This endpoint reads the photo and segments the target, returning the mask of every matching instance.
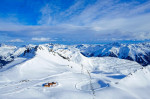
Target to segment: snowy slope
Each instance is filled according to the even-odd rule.
[[[52,49],[51,50],[55,52],[59,55],[63,57],[68,60],[72,61],[80,65],[83,65],[90,70],[93,71],[97,70],[100,71],[100,67],[102,69],[106,69],[112,72],[119,72],[120,72],[120,70],[122,74],[124,70],[124,72],[124,74],[126,70],[130,72],[133,72],[135,68],[136,69],[139,69],[137,68],[141,67],[138,63],[126,60],[119,59],[110,57],[105,57],[101,58],[97,57],[86,57],[80,53],[80,50],[75,46],[68,46],[70,47],[63,45],[54,45]],[[123,69],[121,71],[120,67],[122,68],[126,68],[125,70]],[[121,62],[119,65],[118,63],[121,61]],[[133,66],[134,69],[132,69]],[[119,71],[118,70],[119,68]]]
[[[144,67],[136,71],[137,72],[132,73],[125,78],[120,81],[118,85],[118,87],[121,87],[122,89],[127,91],[133,94],[133,95],[137,97],[141,97],[141,99],[148,99],[150,94],[150,66],[146,66],[148,67]]]
[[[1,99],[42,99],[40,98],[49,99],[149,99],[149,93],[144,91],[147,86],[141,86],[137,83],[133,89],[128,87],[128,81],[131,86],[132,84],[130,84],[132,77],[129,79],[128,75],[137,71],[135,70],[141,70],[141,65],[133,61],[120,59],[111,57],[86,57],[81,54],[79,49],[75,46],[57,45],[46,44],[44,45],[35,46],[26,48],[24,52],[18,57],[13,59],[15,60],[6,65],[1,69],[0,74],[0,95]],[[48,82],[57,82],[57,85],[54,87],[46,88],[41,85]],[[134,93],[135,89],[140,87],[141,87],[143,92],[144,97],[138,93]],[[147,80],[145,84],[148,84],[149,80]],[[146,77],[150,76],[149,72]],[[143,73],[137,74],[139,75]],[[149,91],[148,89],[145,91]]]
[[[144,67],[140,69],[139,69],[136,71],[130,74],[124,79],[120,81],[121,84],[125,84],[127,86],[131,87],[140,86],[138,87],[149,86],[150,87],[149,81],[150,83],[150,76],[149,78],[150,72],[150,66],[146,66],[148,67]],[[125,83],[126,82],[128,83]]]

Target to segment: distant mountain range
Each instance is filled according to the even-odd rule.
[[[79,45],[69,45],[51,44],[44,44],[44,46],[46,46],[51,51],[57,52],[60,56],[65,58],[69,60],[69,59],[73,58],[72,57],[71,53],[72,54],[76,52],[80,53],[85,56],[88,57],[103,57],[107,56],[120,58],[121,59],[125,59],[135,61],[140,64],[144,66],[146,66],[150,64],[150,43],[146,43],[130,44],[110,43],[112,44],[90,45],[85,44]],[[34,56],[35,51],[39,48],[37,45],[28,45],[20,47],[13,46],[2,44],[0,44],[0,65],[1,67],[11,62],[12,61],[17,57],[29,57],[29,58]],[[67,53],[68,49],[70,52],[69,57]]]
[[[127,44],[111,43],[113,44],[99,45],[90,45],[86,46],[82,45],[79,46],[78,44],[77,48],[81,49],[81,53],[85,56],[90,57],[105,57],[103,56],[117,57],[121,59],[126,59],[130,60],[135,61],[144,66],[148,66],[146,65],[150,64],[150,43],[146,43],[132,44]]]

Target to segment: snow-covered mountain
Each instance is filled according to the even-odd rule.
[[[32,50],[37,46],[33,45],[30,45],[32,44],[25,46],[19,47],[13,46],[2,44],[0,44],[0,67],[3,68],[1,67],[11,62],[16,58],[19,57],[23,57],[27,56],[28,57],[32,57],[33,55],[32,54],[36,51]]]
[[[102,57],[106,56],[117,57],[121,59],[126,59],[130,60],[135,61],[144,66],[148,66],[146,65],[150,64],[150,43],[146,43],[132,44],[127,44],[111,43],[113,44],[99,45],[91,45],[87,46],[81,45],[77,47],[80,49],[81,49],[81,53],[86,56],[89,57]]]
[[[139,99],[139,97],[141,97],[140,99],[148,99],[148,98],[150,94],[150,66],[146,66],[148,67],[144,67],[130,74],[119,82],[118,87],[123,89],[124,90],[128,91],[129,93],[134,95],[137,99]]]
[[[124,59],[120,59],[116,57],[86,57],[84,53],[88,52],[91,53],[97,50],[102,47],[107,45],[73,45],[47,44],[42,45],[30,45],[19,47],[4,45],[3,44],[0,48],[2,58],[0,59],[8,63],[4,64],[0,70],[0,95],[1,99],[42,99],[40,98],[49,99],[149,99],[149,92],[150,86],[149,88],[150,79],[149,81],[150,71],[149,66],[143,68],[141,65],[134,61]],[[46,88],[42,86],[44,84],[50,82],[56,82],[58,85]],[[125,46],[123,43],[117,46]],[[125,53],[123,50],[122,54],[125,55]],[[146,50],[148,46],[146,46],[144,51]],[[143,44],[140,45],[144,46]]]
[[[50,48],[50,49],[55,51],[59,53],[61,56],[62,52],[64,53],[62,56],[62,57],[65,56],[67,57],[65,58],[71,58],[71,55],[78,52],[87,57],[103,57],[107,56],[120,58],[121,59],[125,59],[135,61],[140,64],[144,66],[146,66],[150,64],[150,43],[146,43],[132,44],[127,44],[111,43],[113,44],[97,45],[84,45],[86,44],[80,45],[68,45],[50,44],[46,44],[44,45]],[[12,61],[13,61],[14,58],[19,56],[22,55],[27,52],[27,53],[30,52],[34,53],[34,50],[31,49],[33,49],[37,46],[35,45],[29,45],[17,48],[16,46],[10,46],[2,44],[0,46],[0,66],[3,66]],[[30,54],[26,55],[29,57]],[[69,55],[68,54],[70,53],[70,55],[68,56],[65,55]]]
[[[17,48],[14,46],[9,46],[4,44],[0,44],[0,67],[4,65],[5,65],[13,60],[12,54],[14,54],[14,53]]]

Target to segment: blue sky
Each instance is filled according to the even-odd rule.
[[[150,0],[0,0],[0,42],[21,43],[28,43],[39,42],[37,43],[46,42],[50,42],[63,43],[67,42],[74,43],[76,42],[81,43],[85,43],[111,41],[126,40],[145,40],[150,39]]]

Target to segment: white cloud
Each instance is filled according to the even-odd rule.
[[[49,37],[58,38],[57,42],[61,39],[70,40],[74,39],[77,40],[83,39],[82,40],[94,39],[92,40],[101,39],[103,40],[112,39],[118,40],[123,39],[121,40],[130,39],[150,39],[150,11],[150,3],[149,1],[144,3],[138,3],[138,1],[132,0],[134,1],[122,3],[117,0],[96,0],[97,2],[87,5],[81,4],[85,2],[76,0],[78,1],[73,3],[74,4],[64,11],[54,11],[58,8],[54,9],[53,10],[53,5],[48,4],[45,6],[40,10],[42,15],[40,20],[37,22],[42,25],[35,25],[33,26],[16,24],[12,22],[8,23],[4,23],[6,22],[2,20],[0,20],[0,33],[7,34],[6,36],[13,35],[15,38],[15,36],[28,38],[32,38],[33,41],[42,41],[40,42],[49,41],[53,41],[49,38],[45,38],[45,37]]]
[[[10,42],[25,42],[23,40],[19,39],[14,39],[12,40],[8,41]]]
[[[150,19],[149,21],[150,14],[144,14],[146,15],[142,15],[128,18],[116,18],[112,19],[110,18],[106,18],[102,20],[99,20],[93,21],[94,22],[90,25],[94,28],[92,29],[96,29],[95,30],[99,27],[100,28],[99,31],[104,30],[113,30],[117,29],[122,31],[135,32],[149,32],[150,30]]]
[[[45,37],[37,38],[36,37],[32,38],[33,41],[37,41],[42,42],[51,41],[51,39],[49,38],[43,38]]]
[[[41,18],[38,22],[38,24],[41,24],[48,25],[52,23],[52,19],[51,15],[52,11],[49,4],[45,4],[47,5],[41,9],[41,14],[42,14]]]
[[[76,14],[80,12],[82,7],[84,6],[83,3],[85,1],[80,0],[76,2],[66,10],[60,13],[60,14],[62,17],[71,16],[74,14]],[[74,13],[75,12],[77,13]]]

